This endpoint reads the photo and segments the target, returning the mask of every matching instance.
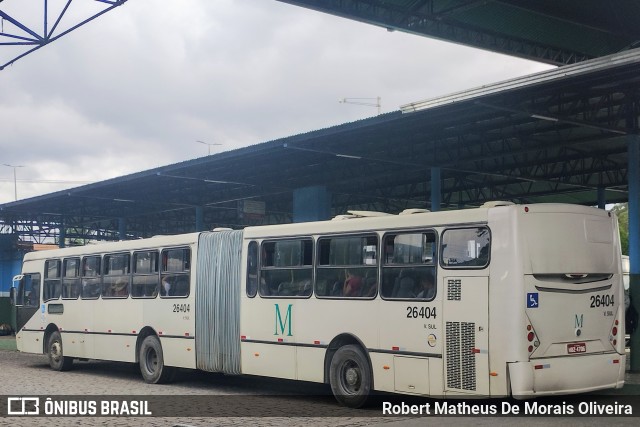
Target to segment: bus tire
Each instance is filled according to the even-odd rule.
[[[50,336],[47,345],[47,352],[50,366],[53,370],[60,371],[67,371],[71,369],[74,360],[70,357],[64,356],[62,340],[60,332],[56,330]]]
[[[139,357],[139,365],[142,376],[145,382],[152,384],[157,384],[169,382],[172,378],[175,370],[164,365],[164,361],[162,347],[158,338],[154,335],[150,335],[145,338],[140,346]]]
[[[367,401],[371,392],[372,378],[370,365],[366,356],[358,345],[345,345],[337,350],[331,361],[329,375],[330,383],[332,391],[337,401],[342,405],[353,408],[358,408],[364,405]]]

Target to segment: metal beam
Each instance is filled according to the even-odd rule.
[[[83,0],[105,4],[105,8],[65,30],[56,33],[60,22],[67,12],[73,1],[74,0],[68,0],[62,9],[57,14],[54,25],[49,30],[48,25],[48,19],[51,12],[47,1],[44,0],[42,14],[43,18],[42,31],[34,28],[24,23],[0,9],[0,19],[7,21],[19,30],[24,32],[27,36],[0,31],[0,46],[25,46],[27,50],[17,55],[12,57],[7,61],[4,59],[0,61],[0,71],[18,60],[26,56],[47,45],[119,6],[123,5],[127,0]]]

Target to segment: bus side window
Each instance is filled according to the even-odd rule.
[[[80,274],[80,258],[65,258],[63,261],[62,295],[62,299],[77,299],[80,295],[81,291]]]
[[[484,268],[489,264],[490,244],[490,233],[488,227],[475,227],[473,228],[447,229],[442,234],[442,249],[441,263],[444,268],[465,268],[480,269]]]
[[[262,258],[259,277],[260,283],[260,296],[309,297],[312,293],[312,274],[313,252],[313,242],[311,238],[300,238],[262,242],[261,250]]]
[[[131,255],[128,253],[123,253],[119,254],[113,254],[105,255],[104,260],[103,291],[103,298],[126,298],[129,294],[129,287],[131,278],[130,273],[130,261]]]
[[[381,295],[384,299],[417,299],[430,301],[434,299],[436,294],[436,277],[435,259],[436,237],[435,231],[428,231],[424,232],[385,234],[384,243]]]
[[[82,259],[81,286],[82,286],[81,293],[81,299],[97,299],[101,293],[101,278],[100,276],[101,256],[89,256]]]
[[[258,243],[254,241],[249,243],[247,254],[246,281],[246,293],[248,297],[252,298],[256,296],[258,287]]]
[[[316,274],[316,296],[321,297],[348,298],[374,298],[377,293],[378,274],[377,261],[378,237],[374,235],[369,236],[327,237],[318,239],[318,252]]]
[[[188,248],[173,248],[162,250],[162,269],[160,287],[160,293],[161,297],[185,297],[189,295],[190,291],[190,276],[191,250]]]
[[[61,264],[60,260],[53,259],[51,260],[46,260],[45,263],[44,294],[44,301],[47,301],[60,298],[61,292],[61,282],[60,278],[61,274]]]
[[[158,295],[159,281],[159,255],[157,251],[140,251],[133,254],[133,271],[131,295],[135,298],[154,298]]]

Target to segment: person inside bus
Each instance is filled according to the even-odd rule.
[[[124,278],[119,278],[113,286],[112,289],[112,296],[117,297],[124,297],[128,296],[128,283],[126,279]]]
[[[348,297],[355,297],[360,295],[362,286],[362,277],[358,276],[347,270],[345,274],[346,274],[346,278],[344,282],[343,291],[343,296]]]
[[[161,296],[169,296],[170,294],[171,288],[172,286],[168,279],[168,276],[166,276],[162,278],[161,289]]]
[[[375,272],[373,276],[366,275],[364,281],[364,288],[362,294],[362,296],[367,297],[374,297],[377,291],[377,278]]]
[[[420,290],[416,296],[417,298],[424,299],[432,299],[435,295],[435,285],[432,277],[430,273],[427,273],[420,276]]]
[[[393,297],[396,298],[416,298],[415,289],[415,280],[411,276],[405,275],[401,275],[397,284]]]
[[[32,287],[31,291],[28,296],[25,297],[25,302],[23,303],[27,306],[35,307],[39,306],[39,283],[32,283]]]
[[[271,295],[270,287],[269,286],[265,278],[266,277],[260,276],[259,289],[260,295],[263,296],[267,296]]]

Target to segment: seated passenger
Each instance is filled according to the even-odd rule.
[[[261,277],[260,283],[259,290],[261,296],[267,296],[271,295],[270,287],[269,286],[264,278],[265,277]]]
[[[420,277],[420,290],[416,297],[424,299],[430,299],[434,297],[435,293],[435,285],[432,278],[430,274],[427,274]]]
[[[124,297],[128,296],[128,283],[125,279],[121,278],[116,281],[116,282],[113,287],[113,295],[111,296],[120,297]]]
[[[397,288],[397,293],[393,296],[396,298],[415,298],[416,295],[414,291],[415,283],[414,279],[408,276],[405,276],[400,278]]]
[[[172,285],[170,282],[168,277],[164,277],[162,278],[161,291],[161,295],[164,296],[170,296]]]
[[[330,296],[342,296],[342,295],[344,284],[343,282],[338,280],[339,281],[334,282],[334,283],[331,289]]]
[[[347,270],[346,273],[346,278],[344,282],[343,291],[343,296],[348,297],[355,297],[360,296],[362,286],[362,282],[363,282],[361,277],[354,274]]]
[[[363,296],[368,297],[373,297],[376,295],[377,289],[377,278],[375,277],[367,277],[364,282],[365,288],[363,292]]]

